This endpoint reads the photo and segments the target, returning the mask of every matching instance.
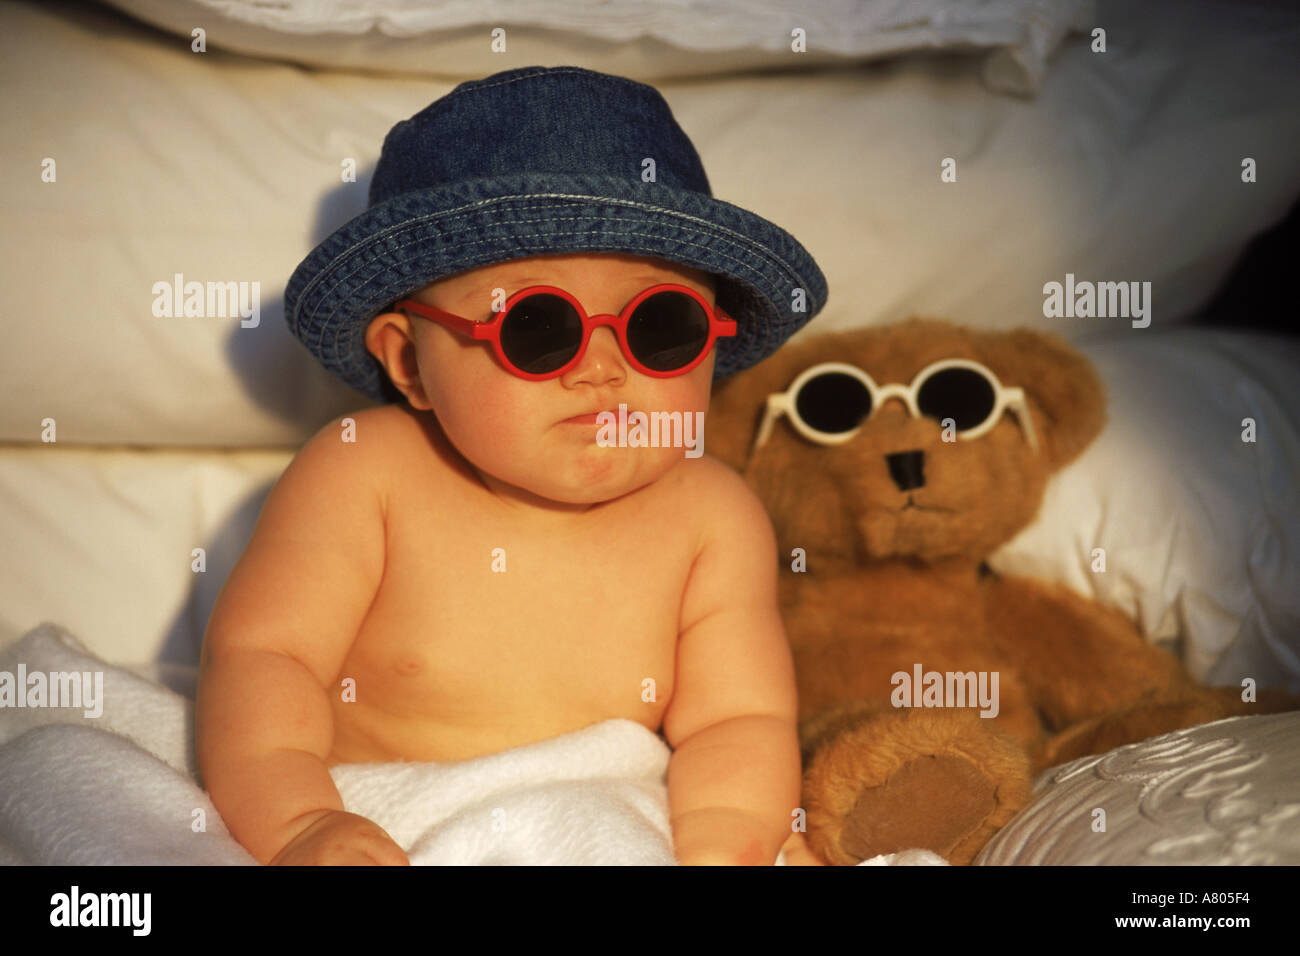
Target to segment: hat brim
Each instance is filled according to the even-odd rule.
[[[299,264],[285,290],[285,316],[291,330],[326,368],[366,395],[381,402],[394,399],[379,362],[365,349],[364,335],[369,322],[390,304],[441,278],[487,264],[546,254],[612,252],[658,257],[718,275],[717,304],[738,322],[738,335],[718,340],[714,377],[720,378],[760,362],[822,309],[827,282],[811,256],[788,232],[747,210],[697,192],[605,175],[548,173],[473,180],[403,194],[367,210],[330,235]]]

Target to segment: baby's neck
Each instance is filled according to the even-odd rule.
[[[521,513],[545,519],[548,515],[560,520],[578,517],[607,503],[568,503],[545,498],[517,486],[513,485],[485,472],[466,460],[466,466],[488,493],[505,507],[517,510]]]

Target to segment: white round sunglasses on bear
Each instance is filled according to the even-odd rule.
[[[1036,454],[1038,445],[1022,388],[1005,388],[990,369],[976,361],[956,358],[937,361],[920,370],[910,384],[878,385],[863,369],[841,362],[818,363],[801,373],[785,392],[771,394],[750,456],[767,442],[775,422],[783,413],[802,436],[821,445],[834,445],[850,441],[862,427],[891,397],[900,399],[913,417],[928,417],[958,425],[957,437],[966,440],[979,438],[996,425],[1004,411],[1011,409]],[[807,421],[811,417],[822,429]],[[967,422],[962,428],[957,419]]]

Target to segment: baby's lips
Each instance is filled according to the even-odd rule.
[[[603,413],[606,413],[613,416],[617,419],[618,411],[610,409],[598,409],[588,412],[580,413],[564,420],[567,423],[594,424],[598,423],[598,416]]]

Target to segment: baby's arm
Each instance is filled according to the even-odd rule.
[[[706,511],[711,517],[689,577],[683,600],[674,692],[663,722],[664,736],[674,751],[668,769],[668,789],[676,856],[682,864],[771,865],[791,833],[792,813],[798,805],[801,780],[797,728],[797,695],[792,658],[777,607],[776,586],[777,554],[771,524],[759,500],[735,473],[706,457],[707,467],[699,469]]]
[[[222,589],[205,633],[196,708],[197,754],[204,785],[233,835],[260,862],[407,863],[404,852],[374,823],[346,812],[325,762],[333,743],[333,723],[328,696],[380,583],[385,561],[385,504],[374,475],[378,464],[365,458],[379,453],[372,431],[355,444],[341,442],[337,421],[326,426],[302,449],[272,489],[247,548]]]

